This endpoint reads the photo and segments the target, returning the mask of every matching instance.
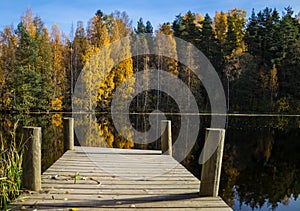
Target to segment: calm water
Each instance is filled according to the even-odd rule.
[[[225,143],[221,181],[220,188],[220,196],[235,210],[300,210],[300,137],[300,117],[254,117],[240,116],[238,117],[229,117]],[[63,154],[63,147],[62,120],[63,114],[47,114],[49,115],[13,116],[0,116],[1,120],[2,133],[8,135],[8,129],[16,119],[20,119],[19,128],[23,125],[32,126],[41,126],[43,134],[42,153],[42,167],[44,171],[46,169]],[[149,148],[154,149],[159,148],[159,140],[148,145],[136,144],[119,136],[113,125],[109,116],[103,115],[99,115],[96,122],[91,121],[85,132],[89,134],[88,139],[84,144],[92,146],[103,146],[104,142],[113,147],[122,147]],[[201,116],[201,130],[198,137],[197,142],[191,152],[182,163],[196,176],[199,178],[201,173],[198,161],[199,154],[203,145],[205,127],[209,127],[210,119],[206,116]],[[132,123],[138,130],[143,131],[149,129],[149,122],[146,115],[134,115],[130,118]],[[177,137],[180,125],[176,124],[181,118],[177,115],[166,117],[172,120],[173,139]],[[102,138],[96,137],[92,135],[96,128],[100,129]],[[80,121],[78,124],[87,124]]]
[[[299,152],[300,148],[300,139],[299,118],[292,118],[276,117],[272,118],[254,117],[237,117],[235,118],[229,118],[229,126],[226,139],[222,177],[221,190],[221,195],[226,201],[230,205],[236,210],[300,210],[300,202],[299,198],[300,190],[300,156]]]

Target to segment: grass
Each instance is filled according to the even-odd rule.
[[[22,169],[22,165],[23,149],[24,147],[22,143],[17,143],[16,136],[16,131],[18,122],[16,122],[13,129],[10,133],[10,137],[4,137],[2,133],[0,133],[0,201],[1,209],[6,210],[9,203],[17,197],[19,196],[20,192],[21,185]]]

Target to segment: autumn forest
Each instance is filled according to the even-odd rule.
[[[44,170],[60,157],[63,152],[62,118],[72,113],[72,102],[77,82],[80,77],[98,91],[90,101],[94,110],[99,113],[96,122],[76,122],[85,129],[89,146],[105,146],[124,148],[160,148],[155,143],[145,146],[134,143],[132,138],[126,139],[119,134],[112,123],[110,112],[113,98],[118,86],[129,78],[135,81],[134,74],[144,70],[162,70],[170,73],[185,83],[196,99],[200,114],[202,130],[209,125],[210,117],[201,115],[210,112],[210,103],[205,89],[200,80],[191,70],[176,59],[183,50],[177,45],[175,37],[193,44],[208,58],[216,71],[222,83],[227,102],[227,111],[231,114],[242,114],[244,117],[228,118],[227,139],[225,147],[223,180],[221,186],[222,196],[228,204],[233,205],[235,196],[233,186],[239,194],[241,201],[250,204],[252,208],[263,205],[267,199],[276,207],[278,202],[286,196],[299,196],[299,145],[298,141],[300,122],[298,117],[277,116],[263,119],[259,117],[245,117],[249,114],[287,114],[291,116],[300,113],[300,13],[296,15],[291,7],[287,7],[284,11],[268,8],[248,14],[242,9],[235,8],[228,11],[216,11],[214,17],[189,11],[185,14],[174,15],[173,22],[162,22],[155,30],[151,22],[141,18],[134,24],[125,12],[116,11],[110,14],[105,14],[96,8],[88,23],[78,21],[70,30],[69,34],[62,33],[58,24],[48,28],[41,18],[29,9],[22,15],[19,23],[15,26],[6,26],[0,33],[0,132],[1,156],[11,156],[3,149],[9,149],[18,138],[12,136],[16,131],[18,121],[21,126],[31,125],[43,127],[42,164]],[[131,103],[130,112],[137,114],[130,117],[131,122],[139,131],[145,131],[150,128],[147,114],[155,110],[173,114],[180,112],[176,103],[168,94],[157,90],[148,90],[137,95]],[[124,37],[131,44],[121,52],[107,51],[105,59],[98,57],[97,65],[105,64],[112,70],[104,76],[105,80],[100,82],[96,80],[98,75],[104,74],[97,69],[92,72],[85,71],[90,61],[100,50]],[[183,163],[190,171],[199,176],[198,157],[205,131],[201,131],[196,144]],[[163,48],[158,34],[166,34],[164,42],[173,58],[149,54],[149,49]],[[171,115],[167,118],[172,120],[172,135],[175,139],[181,126],[178,115]],[[132,56],[135,49],[135,35],[146,36],[139,56]],[[125,55],[126,59],[115,65],[113,59],[119,54]],[[8,190],[9,194],[1,199],[1,206],[14,197]],[[124,96],[133,94],[134,86],[122,92]],[[2,165],[0,171],[4,176],[10,168]],[[257,178],[262,178],[264,185],[257,186]],[[281,173],[273,181],[269,175],[275,175],[276,171]],[[197,61],[190,57],[190,64],[197,64]],[[20,175],[20,169],[16,169],[16,175]],[[20,190],[20,184],[16,184],[16,190]],[[186,96],[187,104],[190,96]]]
[[[248,20],[246,16],[246,11],[239,9],[233,9],[227,12],[216,12],[213,18],[207,14],[204,16],[190,11],[183,15],[177,15],[172,23],[162,23],[155,32],[150,21],[144,23],[142,17],[134,28],[126,12],[115,12],[111,14],[103,14],[99,9],[86,25],[79,20],[77,26],[72,28],[70,35],[62,34],[58,25],[53,25],[50,31],[44,24],[41,17],[34,16],[30,9],[24,13],[19,24],[15,27],[10,25],[2,30],[0,37],[0,83],[1,95],[0,106],[1,112],[64,111],[70,111],[72,90],[81,71],[86,63],[98,50],[112,42],[128,35],[151,33],[153,41],[157,33],[172,35],[192,43],[208,57],[221,78],[227,96],[229,112],[262,113],[295,113],[300,111],[299,81],[300,77],[300,29],[299,18],[293,14],[293,9],[289,7],[281,14],[275,9],[266,8],[262,11],[253,11]],[[140,70],[148,68],[157,68],[158,58],[152,55],[145,55],[136,57],[123,62],[113,69],[106,78],[106,82],[100,86],[97,101],[97,108],[102,111],[109,109],[109,104],[115,88],[127,77]],[[188,69],[174,60],[163,58],[161,68],[174,74],[184,81],[196,95],[197,100],[203,105],[202,111],[207,110],[207,100],[204,93],[199,93],[200,82],[191,75]],[[176,42],[169,41],[176,53]]]

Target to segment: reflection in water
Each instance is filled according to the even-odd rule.
[[[31,126],[42,127],[42,167],[42,171],[44,171],[52,165],[63,153],[63,129],[62,120],[63,116],[62,114],[34,115],[28,115],[22,114],[18,115],[1,115],[0,118],[1,121],[0,130],[3,136],[9,136],[10,131],[13,126],[12,122],[13,123],[19,120],[18,127],[17,135],[19,136],[18,140],[20,140],[21,131],[23,126]]]
[[[129,149],[134,147],[134,143],[130,135],[128,135],[129,139],[126,139],[119,134],[116,130],[112,122],[111,116],[107,114],[98,115],[96,116],[89,113],[87,114],[72,114],[75,119],[75,127],[76,135],[79,141],[79,144],[85,146],[102,147],[106,147],[125,148]],[[126,131],[127,127],[121,128]],[[130,131],[127,132],[130,134]]]
[[[229,127],[227,128],[224,152],[220,191],[221,197],[231,206],[236,210],[251,209],[273,209],[277,207],[283,210],[287,207],[300,207],[299,203],[293,203],[295,199],[299,202],[298,197],[300,193],[300,141],[299,118],[283,117],[239,117],[229,117]],[[42,156],[42,167],[43,171],[46,169],[62,155],[63,151],[62,114],[50,114],[46,115],[27,115],[1,116],[1,130],[3,135],[9,135],[9,129],[18,118],[20,120],[19,129],[23,126],[41,126],[43,131]],[[84,138],[80,144],[89,146],[108,147],[151,149],[160,149],[160,144],[159,140],[153,142],[149,144],[136,144],[131,140],[127,140],[118,133],[112,123],[111,116],[107,114],[97,114],[94,122],[90,114],[88,114],[76,119],[75,124],[84,128],[77,136],[83,136]],[[210,126],[210,116],[200,116],[201,128],[197,142],[191,152],[182,163],[196,176],[200,177],[201,166],[199,166],[198,161],[199,155],[203,144],[205,128]],[[136,114],[130,115],[130,120],[135,129],[141,131],[146,131],[150,128],[149,119],[149,114]],[[180,127],[180,115],[166,115],[166,117],[172,121],[172,134],[174,141],[178,135]]]
[[[300,144],[299,140],[300,136],[300,130],[298,126],[299,119],[295,118],[254,118],[240,117],[230,119],[229,124],[230,128],[227,131],[227,137],[223,161],[223,167],[221,189],[221,195],[229,204],[237,209],[247,206],[253,209],[266,209],[266,207],[274,209],[280,205],[289,205],[290,201],[297,200],[300,193],[300,158],[299,156]]]

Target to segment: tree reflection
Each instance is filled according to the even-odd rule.
[[[22,126],[30,126],[41,127],[42,129],[42,171],[44,171],[54,163],[63,153],[63,137],[62,128],[63,130],[62,121],[62,114],[34,115],[20,114],[15,115],[1,115],[0,118],[1,119],[0,130],[2,131],[2,135],[7,137],[11,135],[9,133],[13,124],[11,124],[19,120],[17,132],[18,140],[21,140],[22,132]]]
[[[228,131],[223,161],[223,166],[221,188],[221,196],[226,200],[229,205],[233,206],[235,195],[237,195],[240,206],[244,204],[252,208],[260,208],[267,203],[273,208],[277,207],[279,203],[288,204],[290,200],[296,199],[300,193],[300,160],[299,156],[300,144],[298,141],[300,136],[300,131],[296,124],[299,120],[296,118],[285,118],[286,123],[284,128],[276,127],[281,124],[281,119],[277,118],[257,119],[259,118],[236,118],[229,123],[231,127]],[[255,125],[251,127],[238,128],[237,125]]]
[[[221,197],[232,207],[237,203],[241,206],[243,204],[253,209],[262,207],[266,205],[272,208],[276,208],[279,203],[286,205],[292,200],[296,200],[300,193],[300,159],[299,155],[300,147],[299,137],[300,137],[299,117],[273,117],[230,117],[226,135],[221,179],[220,192]],[[4,115],[0,114],[0,127],[3,136],[10,136],[9,132],[14,122],[19,119],[19,133],[20,135],[22,126],[37,126],[42,127],[43,140],[42,147],[42,169],[45,170],[63,154],[63,137],[62,114],[56,113],[57,114],[29,115],[22,114],[14,115]],[[76,122],[77,126],[82,126],[85,137],[80,144],[84,145],[102,147],[135,148],[149,148],[160,149],[159,140],[153,143],[147,145],[139,144],[135,144],[132,139],[122,137],[114,127],[110,114],[106,113],[102,114],[97,114],[93,119],[91,114],[81,114],[82,118],[76,118]],[[203,145],[204,135],[204,129],[210,125],[210,117],[201,116],[201,130],[197,142],[192,150],[187,157],[182,163],[196,176],[200,178],[200,167],[198,163],[199,154]],[[137,113],[130,115],[130,121],[135,129],[141,131],[146,131],[150,128],[149,119],[149,113],[142,113]],[[166,117],[172,121],[172,131],[173,141],[178,135],[180,127],[180,115],[170,114]],[[153,108],[149,108],[146,112],[151,112]],[[152,96],[150,91],[147,95]],[[163,93],[160,97],[164,98]]]

